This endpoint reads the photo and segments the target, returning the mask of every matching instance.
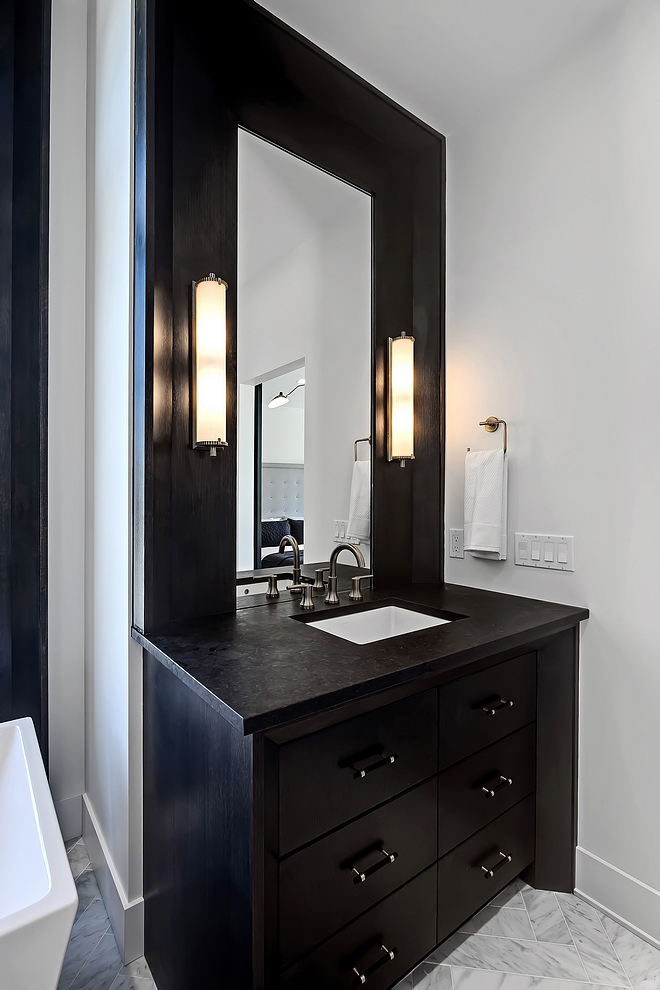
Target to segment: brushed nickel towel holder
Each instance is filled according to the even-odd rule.
[[[494,416],[489,416],[485,420],[480,422],[479,425],[484,427],[488,433],[492,433],[497,431],[500,425],[504,426],[503,443],[503,451],[507,452],[508,441],[507,428],[507,422]],[[466,452],[470,452],[470,448],[468,447]]]

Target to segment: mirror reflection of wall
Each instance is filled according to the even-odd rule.
[[[278,532],[289,530],[304,540],[304,559],[309,563],[327,560],[336,541],[354,536],[369,563],[369,523],[358,519],[369,515],[370,468],[354,467],[354,440],[369,436],[371,417],[371,196],[244,131],[239,131],[239,244],[238,349],[239,410],[238,491],[238,570],[252,570],[265,557],[265,567],[277,566],[270,556]],[[369,443],[358,444],[359,461],[370,460]],[[360,535],[347,531],[353,484],[353,527]],[[268,405],[280,392],[289,401]],[[363,483],[363,497],[356,501],[358,480]],[[337,534],[337,520],[347,526]]]

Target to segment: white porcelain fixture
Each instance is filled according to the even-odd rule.
[[[421,613],[397,606],[390,605],[344,615],[339,615],[309,623],[313,627],[354,643],[361,645],[407,634],[432,627],[443,625],[453,620],[446,619]]]
[[[75,915],[78,899],[45,773],[33,723],[29,717],[0,724],[0,986],[13,990],[55,990]]]

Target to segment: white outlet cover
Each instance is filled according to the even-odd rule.
[[[458,529],[454,528],[449,530],[449,554],[450,558],[464,558],[463,539],[463,529]]]

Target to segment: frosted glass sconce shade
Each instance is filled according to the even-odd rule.
[[[388,461],[399,460],[404,467],[405,461],[414,458],[414,338],[403,333],[399,338],[388,338],[388,432]]]
[[[213,455],[217,446],[227,447],[227,398],[226,359],[227,339],[226,302],[227,284],[211,272],[207,277],[192,283],[192,322],[191,345],[192,352],[191,373],[191,404],[192,448],[210,448]]]

